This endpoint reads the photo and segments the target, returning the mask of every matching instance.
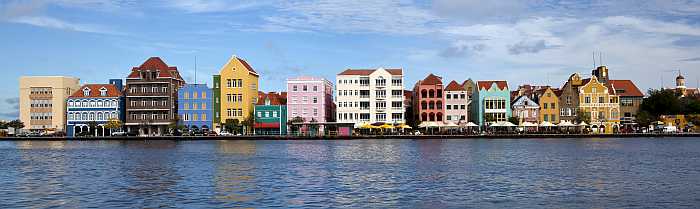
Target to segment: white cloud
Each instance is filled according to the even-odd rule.
[[[70,23],[68,22],[50,17],[42,16],[22,16],[6,20],[14,23],[21,23],[41,27],[59,29],[63,30],[80,32],[97,33],[104,34],[121,35],[125,34],[121,33],[107,29],[97,25],[81,24]]]
[[[632,17],[620,16],[614,16],[610,17],[603,18],[603,23],[613,26],[618,26],[640,31],[648,33],[665,34],[677,35],[700,36],[700,27],[696,27],[688,25],[688,24],[672,22],[667,22],[645,19]]]
[[[165,7],[169,7],[185,11],[191,13],[205,13],[222,12],[235,11],[256,8],[256,7],[273,5],[278,0],[238,0],[234,1],[230,0],[167,0],[160,3]]]
[[[39,0],[30,0],[26,1],[9,1],[0,3],[0,11],[2,11],[2,15],[0,15],[0,21],[25,24],[41,27],[80,32],[107,34],[116,35],[125,35],[124,33],[118,32],[100,25],[92,24],[73,23],[43,14],[47,5],[52,4],[73,7],[92,7],[111,8],[126,2],[102,0],[47,0],[43,1]]]

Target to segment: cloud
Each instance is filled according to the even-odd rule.
[[[440,57],[450,58],[459,57],[463,57],[472,55],[484,50],[487,47],[483,44],[470,44],[469,42],[463,41],[458,41],[454,43],[451,46],[444,50],[439,53]]]
[[[278,1],[268,0],[242,0],[238,1],[222,0],[170,0],[162,2],[162,6],[169,7],[185,11],[191,13],[211,13],[218,12],[237,11],[272,5]]]
[[[537,53],[543,50],[561,47],[562,46],[558,46],[548,45],[545,40],[540,40],[536,41],[522,41],[514,45],[511,45],[508,49],[509,53],[513,55],[517,55],[527,53]]]
[[[93,0],[30,0],[26,1],[8,1],[0,4],[2,13],[0,16],[0,21],[24,24],[40,27],[80,32],[94,33],[116,35],[125,35],[124,33],[118,32],[103,26],[92,24],[88,24],[74,23],[45,15],[43,13],[47,6],[52,4],[61,6],[87,8],[91,7],[98,8],[118,8],[116,3],[121,1]]]
[[[682,59],[678,61],[685,62],[700,62],[700,57],[695,57],[693,58]]]
[[[8,22],[21,23],[41,27],[57,29],[69,31],[83,32],[92,33],[104,34],[119,35],[126,35],[126,34],[108,29],[98,25],[83,24],[79,24],[67,22],[62,20],[50,17],[44,16],[23,16],[10,19]]]
[[[19,111],[15,111],[11,112],[6,112],[0,113],[0,118],[13,119],[15,119],[19,117]]]
[[[0,112],[0,118],[13,119],[18,118],[19,116],[19,99],[18,97],[14,97],[12,98],[8,98],[4,99],[5,104],[9,105],[12,108],[10,109],[6,109],[6,111],[9,110],[9,112]]]

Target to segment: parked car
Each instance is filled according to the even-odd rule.
[[[119,132],[114,132],[110,135],[113,136],[125,136],[129,135],[127,133],[122,131],[117,131]]]
[[[209,131],[206,135],[207,136],[218,136],[218,134],[217,133],[213,131]]]
[[[224,131],[220,133],[219,132],[219,136],[232,136],[234,135],[228,132]]]

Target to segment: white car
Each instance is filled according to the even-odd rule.
[[[125,132],[121,132],[122,131],[118,132],[114,132],[110,135],[113,136],[127,136],[127,133]]]
[[[234,135],[228,132],[222,132],[218,134],[220,135],[218,136],[232,136]]]

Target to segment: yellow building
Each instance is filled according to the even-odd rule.
[[[33,132],[44,132],[65,131],[66,119],[66,99],[74,92],[80,88],[79,80],[78,78],[62,76],[24,76],[19,78],[19,103],[20,119],[25,125],[24,129],[27,129]]]
[[[537,91],[536,94],[537,101],[540,107],[539,123],[541,123],[546,121],[554,124],[558,124],[560,120],[559,117],[560,114],[558,93],[561,92],[557,89],[553,89],[549,87]]]
[[[690,124],[694,125],[692,126],[693,131],[700,132],[700,124],[694,124],[691,122],[693,119],[700,118],[700,114],[697,114],[693,115],[661,115],[659,120],[663,122],[665,126],[675,126],[679,129],[683,129],[688,128]]]
[[[233,56],[228,61],[221,69],[219,75],[214,77],[219,77],[219,84],[215,84],[215,91],[218,90],[220,94],[218,100],[213,102],[220,102],[220,105],[214,105],[219,107],[219,112],[214,114],[220,114],[220,119],[214,122],[225,123],[227,119],[236,119],[242,123],[246,118],[252,114],[254,105],[257,101],[258,95],[258,84],[259,74],[243,59]],[[218,123],[214,127],[220,127]]]
[[[599,82],[596,76],[592,76],[592,78],[583,80],[584,85],[579,88],[580,111],[590,116],[590,127],[593,133],[614,133],[619,131],[620,121],[620,109],[619,98],[616,94],[612,86]]]

